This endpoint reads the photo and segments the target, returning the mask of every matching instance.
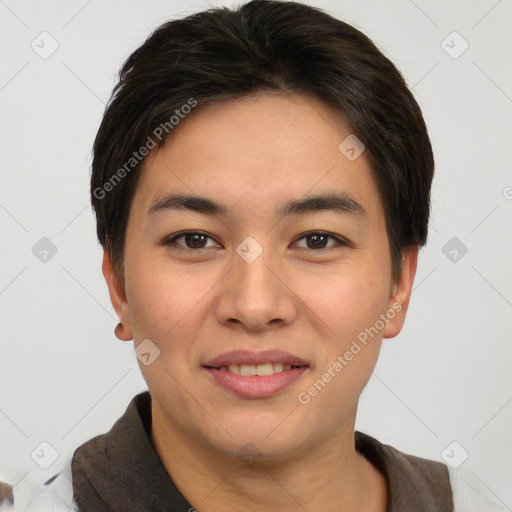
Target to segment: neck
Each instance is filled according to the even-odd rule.
[[[387,488],[384,476],[355,450],[354,437],[355,411],[346,426],[318,444],[281,460],[268,460],[263,457],[251,460],[227,455],[200,441],[170,422],[154,402],[152,406],[152,422],[151,439],[164,466],[178,489],[193,506],[202,512],[222,512],[226,510],[260,512],[277,509],[283,512],[309,511],[338,512],[385,512],[387,503]]]

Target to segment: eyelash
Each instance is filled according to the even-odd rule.
[[[165,239],[160,243],[165,246],[176,244],[176,241],[188,235],[202,235],[214,241],[212,237],[205,233],[200,231],[183,231]],[[322,231],[310,231],[299,236],[296,240],[297,241],[301,240],[309,236],[318,235],[325,236],[336,241],[339,247],[351,245],[347,241],[338,236]],[[178,245],[181,250],[192,252],[197,252],[203,250],[209,249],[208,247],[194,248],[183,247]],[[300,249],[318,252],[321,250],[326,250],[334,248],[335,246],[323,247],[319,249],[302,248]]]

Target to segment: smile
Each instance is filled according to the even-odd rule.
[[[268,363],[256,365],[246,364],[231,364],[228,366],[222,366],[217,368],[222,371],[227,371],[236,375],[249,376],[267,376],[283,372],[291,369],[293,365],[287,364],[266,362]]]
[[[208,360],[202,364],[202,368],[207,371],[213,384],[238,396],[249,398],[263,398],[272,396],[292,385],[309,369],[309,364],[303,359],[293,354],[275,349],[256,352],[241,349],[222,353]]]

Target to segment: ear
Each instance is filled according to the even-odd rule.
[[[402,260],[402,270],[399,280],[393,284],[393,290],[388,305],[388,310],[386,314],[389,320],[385,327],[383,335],[384,338],[393,338],[399,334],[404,324],[417,267],[418,245],[416,244],[404,250]]]
[[[107,284],[109,291],[111,302],[119,318],[122,327],[116,327],[115,334],[120,340],[127,341],[133,339],[133,334],[132,330],[128,304],[124,287],[117,275],[114,269],[111,257],[109,251],[104,249],[102,268],[103,274]]]

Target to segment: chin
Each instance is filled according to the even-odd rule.
[[[246,422],[240,423],[232,423],[226,422],[220,423],[226,428],[220,432],[213,432],[203,433],[206,442],[216,450],[230,457],[242,460],[260,460],[275,461],[282,460],[299,451],[307,441],[304,428],[290,429],[290,425],[280,425],[286,415],[282,415],[273,422],[273,427],[253,421],[250,425]]]
[[[276,443],[261,439],[253,439],[246,436],[242,438],[231,439],[229,443],[224,444],[220,443],[216,440],[214,448],[229,458],[237,459],[247,467],[251,467],[259,463],[284,461],[295,453],[300,451],[300,446],[289,446],[281,442]]]

